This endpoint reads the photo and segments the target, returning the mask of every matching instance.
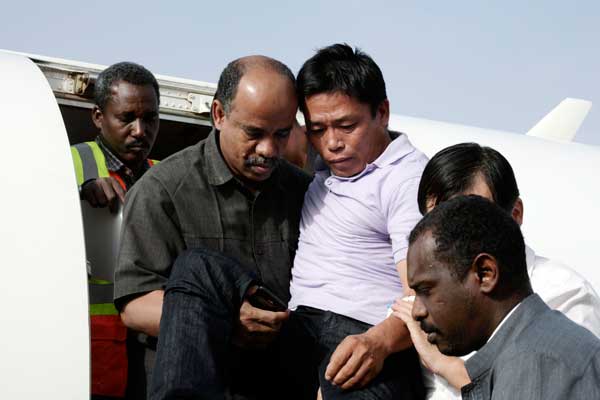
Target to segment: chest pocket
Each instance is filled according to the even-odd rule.
[[[243,196],[227,187],[209,187],[197,193],[198,202],[191,209],[187,210],[185,218],[181,218],[183,237],[187,248],[207,248],[224,254],[239,261],[243,266],[247,266],[251,271],[255,270],[252,255],[251,235],[249,231],[249,212],[246,200]]]

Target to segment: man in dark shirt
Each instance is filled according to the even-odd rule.
[[[237,265],[244,269],[234,287],[220,286],[206,296],[210,303],[216,295],[236,309],[227,311],[236,318],[233,341],[242,349],[272,342],[289,312],[271,312],[251,306],[244,296],[252,283],[247,277],[251,276],[268,287],[286,303],[289,298],[290,269],[297,244],[299,219],[304,194],[310,178],[300,170],[280,158],[293,125],[297,108],[293,74],[284,64],[266,57],[252,56],[232,61],[221,75],[211,110],[214,129],[207,139],[166,159],[143,177],[129,194],[124,213],[122,241],[115,279],[115,302],[126,325],[155,338],[165,324],[178,321],[180,308],[169,308],[169,304],[181,304],[194,288],[189,288],[190,278],[183,273],[196,273],[203,275],[197,280],[223,283],[221,279],[204,272],[203,268],[219,264],[212,274],[232,274]],[[200,309],[198,316],[184,325],[191,336],[190,341],[197,341],[198,324],[203,321],[215,329],[230,320],[221,316],[208,315]],[[165,354],[175,356],[183,343],[169,343],[166,335],[167,342],[158,344],[168,350]],[[241,370],[252,370],[252,365],[239,360],[230,365],[246,365]],[[169,315],[161,320],[163,298]],[[187,249],[203,249],[188,252],[174,265],[175,259]],[[223,328],[223,339],[228,340],[227,329]],[[160,371],[162,377],[171,371]],[[195,350],[203,350],[199,344]]]

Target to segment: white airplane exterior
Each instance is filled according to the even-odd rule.
[[[23,399],[89,399],[89,330],[84,223],[69,148],[69,139],[77,118],[70,119],[68,107],[90,108],[89,101],[85,101],[86,79],[92,79],[104,67],[10,52],[0,51],[0,142],[4,151],[0,161],[0,177],[2,185],[0,236],[2,247],[0,255],[3,277],[0,287],[0,303],[2,307],[2,328],[0,332],[0,398]],[[525,208],[523,231],[527,242],[541,255],[563,261],[589,280],[600,293],[600,271],[595,251],[600,248],[600,188],[597,177],[600,167],[600,147],[569,142],[589,109],[587,102],[567,101],[567,107],[559,107],[532,131],[532,136],[393,115],[389,128],[407,133],[411,141],[429,156],[447,146],[462,142],[475,142],[498,149],[514,167]],[[208,83],[158,76],[161,87],[161,133],[164,120],[208,129],[209,123],[207,116],[215,86]],[[102,232],[117,232],[120,217],[107,217]],[[100,217],[83,208],[87,220]],[[87,259],[94,258],[88,243]],[[556,141],[540,138],[553,136]],[[553,119],[566,123],[552,123]],[[88,239],[91,231],[86,227]]]

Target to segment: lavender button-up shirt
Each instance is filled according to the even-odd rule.
[[[428,160],[425,155],[415,148],[404,134],[399,134],[375,161],[367,165],[361,173],[349,178],[333,176],[328,168],[317,169],[315,176],[305,196],[301,222],[299,243],[292,271],[290,310],[302,305],[330,311],[374,325],[382,321],[386,316],[387,306],[404,292],[395,265],[405,259],[408,246],[408,234],[421,217],[417,203],[417,191],[422,172]]]

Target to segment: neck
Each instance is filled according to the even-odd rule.
[[[373,147],[373,154],[371,158],[368,162],[371,163],[377,159],[386,149],[391,142],[391,138],[389,133],[387,129],[382,132],[382,133],[378,138]]]
[[[486,333],[487,341],[496,329],[508,314],[521,302],[533,292],[529,291],[528,293],[522,293],[514,294],[507,298],[501,301],[496,301],[493,309],[490,313],[488,328]]]
[[[138,161],[127,161],[123,160],[107,141],[106,141],[102,135],[99,135],[101,141],[104,146],[117,158],[122,162],[124,166],[130,169],[136,177],[140,174],[145,161],[145,159]]]
[[[143,161],[135,164],[135,165],[123,163],[129,168],[130,168],[137,180],[142,171],[142,168],[145,161],[144,159]]]

